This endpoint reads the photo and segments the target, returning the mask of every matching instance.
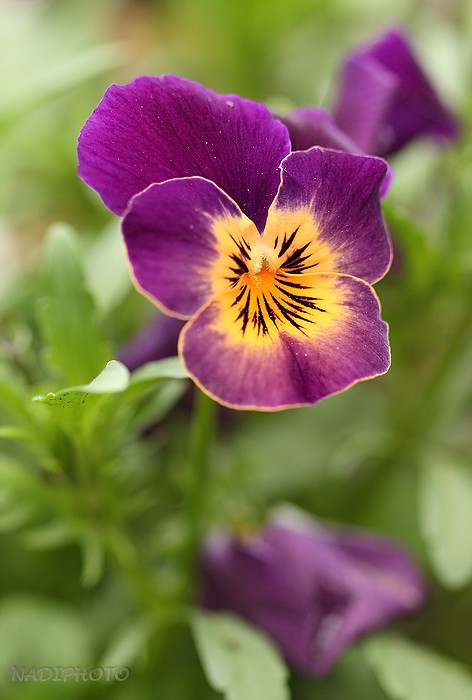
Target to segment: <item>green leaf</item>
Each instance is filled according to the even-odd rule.
[[[435,258],[435,252],[431,245],[431,240],[415,221],[407,214],[403,208],[384,202],[383,209],[389,227],[401,244],[403,254],[402,259],[404,264],[408,269],[408,274],[404,276],[405,281],[416,289],[421,288],[429,283],[434,272]]]
[[[288,700],[289,696],[287,685],[287,670],[281,658],[271,642],[258,630],[237,617],[226,614],[195,612],[191,622],[191,626],[198,652],[209,683],[214,689],[222,692],[227,700]]]
[[[118,220],[114,219],[105,228],[85,255],[85,273],[88,286],[95,298],[96,302],[102,313],[107,313],[114,309],[122,300],[131,287],[131,282],[126,252]]]
[[[82,564],[81,581],[84,587],[92,587],[97,584],[102,575],[105,561],[105,553],[101,541],[95,536],[82,537],[81,543],[82,557]]]
[[[35,68],[34,64],[30,64],[31,70],[14,83],[9,85],[1,94],[0,101],[0,109],[4,115],[24,109],[37,101],[43,101],[58,93],[72,90],[76,85],[86,81],[122,63],[121,48],[119,43],[104,45],[83,50],[75,55],[65,57],[63,61],[51,60],[48,65]]]
[[[62,547],[76,539],[76,532],[71,526],[70,522],[63,522],[59,520],[54,520],[42,526],[36,526],[30,530],[22,533],[21,538],[22,544],[27,548],[35,550],[44,550]]]
[[[65,388],[55,392],[48,392],[47,394],[34,396],[33,401],[49,406],[55,411],[60,411],[55,416],[65,429],[75,434],[80,425],[86,432],[81,435],[83,440],[87,440],[91,438],[87,431],[93,428],[96,412],[110,404],[111,395],[124,392],[128,388],[130,375],[128,370],[120,361],[110,360],[103,370],[90,383]]]
[[[18,667],[49,666],[85,665],[90,659],[88,651],[88,636],[86,626],[80,615],[69,606],[44,598],[31,598],[25,595],[4,598],[0,606],[0,687],[11,678],[11,669],[13,665]]]
[[[431,457],[420,472],[419,491],[419,512],[420,526],[435,572],[445,587],[455,589],[465,585],[472,576],[472,476],[469,470],[446,455],[442,458],[437,455]]]
[[[90,439],[90,432],[93,428],[97,412],[102,412],[102,419],[105,411],[118,412],[124,409],[132,412],[127,420],[127,427],[143,425],[143,421],[148,424],[163,417],[172,407],[184,391],[184,382],[173,377],[187,377],[178,358],[167,358],[144,366],[131,375],[125,365],[116,360],[111,360],[97,377],[89,383],[69,387],[53,392],[33,397],[33,401],[46,405],[59,412],[56,416],[66,430],[76,434],[79,426],[86,432],[82,434],[82,439]],[[153,385],[160,386],[153,399],[142,406],[136,404],[145,394],[153,391]],[[115,393],[121,395],[118,401],[112,397]],[[164,378],[170,380],[163,385]]]
[[[116,360],[110,360],[100,374],[87,384],[83,384],[62,389],[56,392],[49,392],[45,395],[37,395],[32,400],[50,405],[54,405],[66,403],[83,403],[85,394],[110,394],[123,392],[130,386],[154,382],[164,379],[186,378],[187,376],[179,358],[168,358],[144,365],[131,375],[124,364]]]
[[[127,666],[132,666],[146,648],[153,629],[152,621],[147,618],[124,623],[117,629],[111,637],[110,643],[99,663],[100,666],[116,666],[120,667]]]
[[[139,406],[133,413],[129,420],[128,424],[133,430],[134,434],[139,434],[143,430],[151,425],[154,425],[165,417],[174,407],[183,395],[187,387],[186,382],[182,380],[168,380],[160,386],[158,391],[154,392],[152,396],[145,402],[143,406]]]
[[[472,676],[459,664],[427,648],[395,635],[384,635],[373,637],[363,644],[367,661],[374,671],[382,688],[392,700],[472,700]]]
[[[21,420],[28,423],[32,420],[29,410],[30,406],[27,398],[27,394],[19,382],[14,376],[9,376],[0,369],[0,404],[6,407],[8,411]]]
[[[109,351],[99,328],[93,299],[85,285],[76,235],[70,227],[64,224],[55,224],[48,230],[46,248],[46,293],[40,308],[40,322],[44,339],[47,345],[47,358],[51,366],[66,381],[72,384],[78,384],[96,375],[109,357]]]
[[[68,393],[76,391],[97,394],[103,394],[118,393],[123,391],[129,386],[129,372],[125,365],[116,360],[110,360],[100,374],[88,384],[70,388],[60,393]]]
[[[175,356],[144,364],[132,374],[131,383],[135,384],[143,382],[147,382],[166,378],[171,379],[186,379],[188,376],[179,357]]]

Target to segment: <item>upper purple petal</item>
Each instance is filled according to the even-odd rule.
[[[415,137],[427,134],[444,139],[452,139],[458,136],[458,123],[442,102],[415,57],[408,41],[400,30],[392,30],[383,35],[379,40],[358,51],[353,52],[347,59],[341,71],[341,82],[335,116],[338,125],[366,151],[374,154],[386,156],[395,152]]]
[[[224,535],[216,536],[208,541],[202,558],[201,603],[206,607],[214,609],[229,609],[249,619],[270,634],[293,665],[308,673],[323,674],[329,669],[348,645],[360,636],[385,624],[399,616],[414,611],[424,603],[425,587],[418,571],[409,557],[399,546],[388,540],[361,531],[320,527],[314,521],[292,522],[280,517],[273,519],[259,538],[239,539]]]
[[[85,182],[98,192],[107,206],[117,214],[123,214],[131,197],[152,183],[190,176],[202,176],[214,182],[238,203],[244,213],[262,230],[268,210],[279,185],[278,165],[291,149],[287,129],[261,104],[233,95],[221,95],[193,81],[170,75],[161,77],[141,77],[124,86],[112,85],[81,131],[78,148],[79,174]]]
[[[314,146],[318,146],[350,152],[359,152],[359,146],[345,133],[339,127],[332,116],[324,110],[316,108],[302,107],[278,117],[288,129],[292,146],[292,151],[301,150],[306,150]]]

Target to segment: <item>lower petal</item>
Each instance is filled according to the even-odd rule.
[[[190,375],[200,387],[217,401],[236,409],[273,410],[312,404],[329,395],[342,391],[358,381],[374,377],[387,371],[390,363],[387,325],[380,319],[378,299],[370,285],[356,278],[338,274],[316,274],[303,276],[305,282],[319,295],[320,305],[303,315],[312,315],[297,328],[287,321],[278,328],[274,326],[269,333],[260,333],[260,323],[247,324],[245,329],[236,321],[234,309],[226,295],[221,295],[210,302],[186,325],[179,339],[179,351]]]

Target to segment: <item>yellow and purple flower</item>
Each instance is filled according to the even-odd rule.
[[[290,663],[296,668],[309,674],[320,675],[328,671],[347,648],[360,637],[381,627],[401,616],[416,612],[424,603],[426,595],[425,585],[417,568],[404,550],[392,541],[363,531],[323,526],[305,516],[301,517],[290,512],[274,516],[262,533],[254,537],[237,537],[223,533],[215,534],[208,540],[202,553],[199,602],[206,609],[231,611],[251,621],[272,637]]]
[[[405,35],[399,30],[390,30],[373,43],[352,52],[346,59],[341,70],[337,104],[334,111],[336,125],[365,152],[388,157],[417,137],[430,136],[443,141],[453,140],[458,136],[459,130],[457,121],[441,101],[417,60]]]
[[[288,129],[262,105],[235,95],[220,95],[192,81],[174,76],[142,77],[125,86],[111,86],[81,132],[79,143],[79,174],[116,214],[124,215],[123,232],[136,286],[167,314],[187,321],[179,339],[179,352],[191,377],[204,391],[223,404],[238,408],[269,410],[308,404],[387,371],[390,360],[386,324],[380,319],[378,299],[370,285],[384,276],[391,262],[391,244],[382,217],[379,192],[388,169],[384,160],[320,147],[292,153]]]

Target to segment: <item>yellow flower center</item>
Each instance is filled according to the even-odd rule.
[[[219,240],[225,242],[220,249],[220,257],[215,267],[213,282],[215,293],[221,295],[225,310],[220,320],[221,329],[226,333],[257,345],[269,343],[276,339],[282,331],[304,337],[313,335],[315,325],[320,328],[330,324],[333,319],[326,306],[326,289],[321,290],[313,274],[333,269],[333,255],[326,245],[320,242],[312,221],[302,212],[295,223],[291,217],[271,219],[262,237],[256,229],[230,219],[218,222]]]

